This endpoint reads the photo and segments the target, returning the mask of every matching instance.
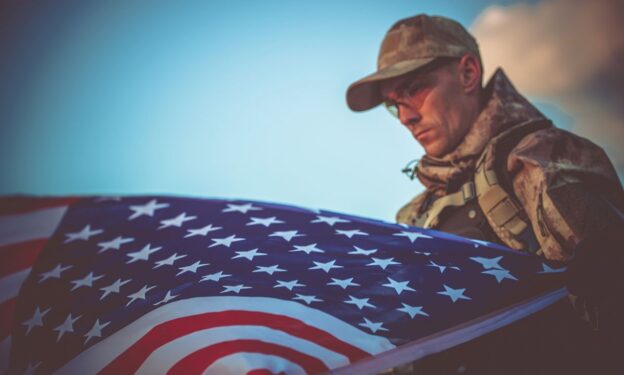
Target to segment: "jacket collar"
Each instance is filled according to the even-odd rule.
[[[444,189],[450,180],[469,173],[473,175],[476,161],[491,139],[505,130],[515,125],[533,119],[537,120],[546,118],[516,90],[502,69],[498,68],[483,90],[486,98],[484,107],[464,138],[454,150],[445,156],[437,158],[426,155],[420,160],[416,170],[417,176],[426,188],[435,190]]]

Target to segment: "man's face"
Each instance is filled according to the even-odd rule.
[[[400,121],[423,147],[428,155],[435,157],[440,157],[447,154],[456,148],[467,132],[472,124],[478,104],[466,94],[460,80],[457,63],[453,61],[443,66],[406,76],[398,77],[381,83],[381,93],[387,104],[398,108],[398,117]]]

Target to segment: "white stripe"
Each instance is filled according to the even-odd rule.
[[[256,340],[287,347],[320,360],[329,368],[335,368],[349,364],[348,358],[309,341],[293,336],[284,332],[260,326],[228,326],[198,331],[174,340],[154,351],[140,367],[136,374],[150,375],[171,367],[189,354],[211,345],[226,341],[241,340]]]
[[[244,374],[254,369],[266,369],[275,374],[282,373],[290,375],[294,375],[305,374],[305,370],[298,365],[294,363],[277,356],[254,353],[236,353],[222,358],[215,362],[203,372],[203,374],[212,375],[232,374],[233,375]]]
[[[20,288],[28,276],[32,268],[29,268],[24,270],[8,275],[0,279],[0,303],[2,303],[18,296]]]
[[[0,216],[0,246],[4,246],[10,244],[51,237],[61,220],[67,208],[66,206],[49,208],[27,213],[11,215],[6,215]]]
[[[227,297],[200,297],[173,302],[146,314],[127,326],[93,346],[84,351],[60,369],[55,373],[64,374],[95,373],[101,371],[105,366],[122,353],[154,327],[160,324],[177,318],[204,313],[237,310],[263,312],[289,316],[303,321],[307,324],[318,328],[333,335],[337,338],[371,354],[376,354],[394,348],[393,344],[385,338],[368,334],[326,313],[295,302],[263,297]]]
[[[0,373],[5,373],[8,367],[9,363],[10,352],[11,346],[11,336],[7,336],[4,340],[0,341]]]
[[[367,374],[376,374],[387,369],[417,360],[426,356],[454,347],[505,326],[541,310],[566,297],[569,293],[565,287],[537,297],[529,299],[487,315],[427,337],[419,339],[377,356],[361,360],[353,364],[331,371],[332,375]]]

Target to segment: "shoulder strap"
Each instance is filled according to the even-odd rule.
[[[534,121],[535,120],[517,125],[495,137],[488,145],[477,162],[474,182],[478,202],[494,231],[507,245],[515,249],[528,251],[532,253],[540,253],[540,246],[535,236],[529,219],[518,199],[513,192],[512,182],[506,168],[506,163],[510,152],[526,135],[551,126],[550,121],[546,120]]]
[[[416,218],[415,225],[426,228],[430,228],[435,227],[438,223],[441,215],[444,210],[449,207],[456,207],[465,205],[469,201],[476,197],[475,185],[471,180],[463,185],[461,187],[457,192],[443,196],[435,200],[427,210],[423,216]]]

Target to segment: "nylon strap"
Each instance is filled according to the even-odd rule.
[[[434,201],[424,217],[422,223],[416,222],[416,225],[427,228],[431,228],[438,224],[442,212],[449,207],[456,207],[465,205],[469,201],[476,197],[476,191],[474,181],[470,181],[462,185],[462,186],[457,192],[443,196]]]
[[[541,253],[540,246],[534,233],[530,222],[523,208],[514,195],[509,193],[498,178],[497,169],[485,169],[485,159],[489,157],[494,159],[491,165],[495,168],[501,169],[506,168],[505,163],[510,151],[524,136],[548,126],[550,122],[542,121],[532,121],[527,123],[518,125],[502,133],[494,139],[482,154],[477,163],[475,174],[475,186],[479,205],[488,219],[491,220],[491,224],[510,233],[513,238],[521,243],[524,249],[532,253]],[[504,172],[500,173],[505,176]]]
[[[522,206],[514,195],[509,193],[500,180],[495,169],[485,169],[485,161],[487,157],[494,158],[493,166],[499,169],[503,167],[509,153],[522,138],[530,133],[547,127],[550,123],[546,121],[532,121],[516,126],[502,133],[490,142],[478,160],[473,181],[466,182],[457,192],[443,196],[434,201],[424,214],[415,219],[414,225],[426,228],[432,228],[439,224],[441,215],[447,208],[462,206],[476,197],[481,208],[493,225],[510,233],[513,239],[521,242],[525,250],[534,253],[540,253],[540,246]]]
[[[486,171],[482,164],[477,170],[475,176],[475,182],[479,205],[480,205],[486,216],[490,218],[496,226],[505,228],[511,232],[514,237],[519,235],[529,226],[522,216],[523,209],[500,185],[493,171]]]

